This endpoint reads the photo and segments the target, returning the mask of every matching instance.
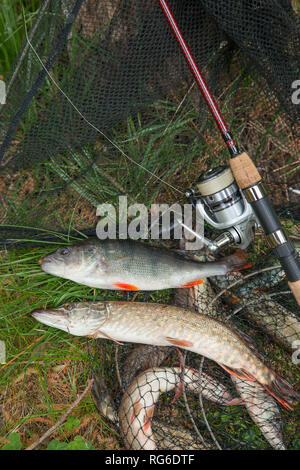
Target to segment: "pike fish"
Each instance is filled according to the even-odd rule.
[[[77,245],[63,247],[46,256],[40,261],[42,269],[47,273],[77,282],[94,288],[135,291],[142,290],[158,290],[179,287],[188,287],[202,283],[203,278],[216,275],[223,275],[236,269],[242,269],[245,265],[245,255],[241,250],[237,250],[234,254],[213,262],[202,263],[187,259],[182,255],[164,248],[154,247],[141,242],[130,240],[101,240],[97,238],[92,238]]]
[[[244,403],[251,418],[257,425],[266,439],[275,450],[285,450],[286,448],[284,444],[282,424],[279,407],[273,397],[266,393],[266,392],[260,384],[253,382],[248,382],[232,376],[232,379],[240,396]]]
[[[125,444],[128,449],[142,450],[157,450],[157,445],[153,433],[151,423],[155,409],[155,405],[159,398],[161,393],[168,392],[176,389],[175,396],[173,402],[181,395],[183,383],[187,392],[199,393],[199,373],[194,369],[185,367],[182,371],[180,367],[168,368],[155,368],[149,369],[135,378],[123,395],[119,410],[119,422],[120,428]],[[241,400],[232,398],[232,397],[225,387],[206,374],[202,372],[200,385],[203,396],[212,401],[228,405],[240,404]]]
[[[61,329],[73,335],[97,338],[106,338],[119,342],[123,341],[161,346],[176,346],[197,353],[215,361],[229,373],[244,379],[258,382],[284,406],[290,409],[299,397],[290,384],[265,365],[261,359],[255,354],[238,333],[222,323],[208,316],[199,314],[187,309],[171,305],[165,305],[150,303],[110,301],[106,302],[94,302],[70,303],[58,308],[43,310],[37,310],[31,313],[34,318],[44,324]]]

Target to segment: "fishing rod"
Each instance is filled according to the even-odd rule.
[[[197,65],[168,5],[167,1],[163,0],[158,1],[199,88],[219,129],[230,154],[230,167],[220,167],[210,170],[201,177],[197,184],[197,190],[201,198],[201,202],[196,202],[197,207],[204,218],[214,228],[227,230],[214,241],[218,249],[233,243],[239,244],[241,248],[246,248],[252,239],[255,227],[258,223],[264,231],[268,245],[278,259],[287,276],[289,286],[299,306],[300,304],[300,264],[294,247],[286,231],[282,226],[268,198],[262,183],[262,179],[255,165],[247,153],[239,150],[209,89],[199,70]],[[195,190],[187,190],[186,195],[190,201],[195,202]]]

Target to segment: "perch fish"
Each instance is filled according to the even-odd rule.
[[[119,342],[123,341],[161,346],[176,346],[197,353],[215,361],[229,373],[244,379],[258,382],[285,407],[292,409],[291,405],[295,404],[299,397],[290,384],[265,365],[261,359],[255,354],[238,333],[222,323],[205,315],[198,314],[188,309],[171,305],[165,305],[149,303],[110,301],[112,302],[94,302],[70,303],[58,308],[43,310],[37,310],[32,313],[33,317],[40,322],[78,336],[90,336],[96,338],[106,338]]]
[[[164,248],[154,247],[141,242],[130,240],[101,240],[97,238],[92,238],[77,245],[63,247],[46,256],[40,261],[42,269],[47,273],[77,282],[94,288],[135,291],[142,290],[157,290],[180,287],[188,287],[202,283],[205,277],[220,275],[224,275],[236,269],[241,269],[247,266],[244,252],[238,250],[233,254],[213,262],[202,263],[187,259],[182,255]]]

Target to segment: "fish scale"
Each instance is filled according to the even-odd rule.
[[[175,346],[195,352],[215,361],[230,373],[249,380],[256,380],[260,383],[283,404],[288,407],[298,399],[298,395],[287,382],[266,366],[237,333],[221,322],[202,314],[198,314],[188,309],[171,305],[165,305],[150,303],[113,301],[111,302],[85,302],[66,305],[56,309],[34,311],[32,315],[42,323],[59,328],[71,334],[82,336],[89,336],[112,339],[118,342],[127,342],[149,344],[160,346]]]
[[[44,257],[41,261],[41,267],[46,273],[54,275],[96,288],[119,290],[157,290],[188,286],[203,282],[202,279],[209,276],[224,275],[234,269],[241,268],[246,264],[245,254],[239,250],[232,255],[224,257],[217,261],[204,263],[188,259],[181,254],[161,247],[155,247],[148,244],[132,240],[101,240],[94,237],[77,245],[60,248],[54,252]]]

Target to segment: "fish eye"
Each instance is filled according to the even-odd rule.
[[[65,247],[63,248],[62,248],[58,250],[60,252],[58,253],[64,256],[66,255],[70,252],[70,248],[69,247]]]
[[[64,303],[64,307],[63,305],[64,309],[65,309],[69,311],[71,311],[73,307],[73,304],[71,303],[66,303],[65,305]]]

